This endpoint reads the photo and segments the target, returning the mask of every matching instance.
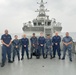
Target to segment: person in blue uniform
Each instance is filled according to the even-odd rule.
[[[41,51],[42,49],[42,54],[44,59],[45,57],[44,51],[45,39],[42,32],[41,31],[40,36],[38,39],[38,44],[39,48],[38,46],[39,53],[41,56]],[[40,58],[40,57],[39,56],[39,58]]]
[[[22,51],[22,56],[21,60],[25,59],[24,58],[24,51],[26,51],[27,59],[29,59],[29,54],[28,50],[29,40],[30,39],[26,38],[26,34],[24,34],[22,39],[21,39]]]
[[[8,30],[5,30],[5,35],[4,33],[1,37],[2,47],[2,62],[1,67],[4,67],[6,59],[6,53],[8,57],[8,62],[11,63],[12,63],[11,58],[11,47],[12,39],[10,34],[8,34]]]
[[[19,53],[21,42],[20,44],[20,40],[19,40],[17,35],[15,35],[14,38],[16,38],[12,41],[13,49],[13,63],[15,58],[15,56],[17,52],[18,60],[19,62],[20,58],[20,53]]]
[[[68,32],[66,32],[66,36],[64,37],[62,41],[63,41],[63,56],[62,60],[66,60],[65,59],[66,52],[68,49],[69,59],[72,63],[72,41],[73,43],[72,37],[70,37]]]
[[[30,38],[31,44],[31,60],[34,52],[34,55],[36,55],[37,45],[37,36],[36,38],[35,33],[32,34],[34,35]]]
[[[52,38],[51,40],[50,35],[47,35],[47,37],[45,41],[46,45],[46,59],[48,55],[48,51],[50,54],[50,59],[52,59]]]
[[[54,35],[52,39],[53,47],[53,58],[55,58],[56,52],[56,50],[59,57],[60,60],[61,58],[61,51],[60,46],[61,38],[58,34],[58,31],[57,33],[56,31],[55,36]]]

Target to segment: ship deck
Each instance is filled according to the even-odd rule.
[[[76,75],[76,56],[74,53],[73,55],[73,62],[70,62],[67,55],[66,58],[63,62],[63,60],[59,60],[57,56],[55,59],[50,59],[50,57],[46,58],[48,59],[43,59],[42,57],[39,59],[35,59],[37,58],[33,57],[34,58],[29,60],[25,58],[23,61],[19,61],[18,63],[17,58],[17,56],[14,63],[10,64],[6,62],[6,63],[5,67],[1,68],[0,66],[0,75]]]

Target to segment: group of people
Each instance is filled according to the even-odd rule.
[[[46,39],[41,31],[39,38],[38,36],[38,39],[35,35],[35,34],[34,32],[31,38],[30,37],[31,46],[30,50],[31,52],[29,56],[29,48],[28,50],[29,46],[29,40],[26,36],[26,35],[25,33],[21,39],[20,38],[19,40],[17,35],[14,36],[14,40],[12,40],[12,38],[10,34],[8,34],[8,30],[5,30],[5,33],[1,36],[2,48],[2,62],[1,67],[4,67],[5,66],[6,58],[6,54],[8,57],[8,63],[13,63],[15,59],[15,55],[19,56],[18,57],[18,61],[20,61],[20,47],[21,49],[21,60],[25,59],[24,58],[24,52],[26,51],[27,60],[28,59],[32,59],[32,56],[36,56],[37,59],[40,59],[40,57],[42,54],[44,59],[45,59],[48,57],[48,53],[50,53],[50,59],[55,58],[56,54],[56,51],[60,60],[61,58],[61,50],[60,48],[61,38],[58,34],[58,33],[57,31],[53,37],[52,37],[49,35],[47,35]],[[63,55],[62,60],[66,59],[65,58],[66,52],[68,49],[69,59],[72,63],[72,41],[73,41],[71,37],[69,36],[69,32],[66,32],[66,36],[62,38],[64,39],[62,39],[63,45]],[[11,48],[13,45],[13,55],[11,59]]]

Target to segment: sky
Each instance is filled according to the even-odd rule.
[[[22,27],[23,27],[23,23],[30,21],[31,21],[37,17],[38,13],[34,11],[39,8],[39,5],[36,3],[41,1],[39,0],[0,0],[0,33],[3,33],[5,29],[8,29],[10,33],[21,33],[23,32]],[[76,0],[45,0],[43,1],[48,3],[45,5],[48,10],[49,10],[51,11],[46,14],[50,16],[50,19],[55,18],[57,22],[61,22],[62,24],[62,28],[63,26],[62,32],[67,32],[65,31],[72,32],[76,32],[76,26],[75,28],[76,24]]]

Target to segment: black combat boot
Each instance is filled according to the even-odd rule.
[[[27,55],[27,59],[29,59],[29,55]]]
[[[14,59],[13,57],[13,61],[14,63]]]
[[[53,58],[51,54],[50,59],[52,59]]]
[[[55,56],[54,56],[51,58],[55,58]]]
[[[4,67],[5,65],[4,61],[3,63],[2,61],[1,67]]]
[[[23,60],[25,58],[22,56],[21,60]]]
[[[20,58],[18,58],[18,61],[20,61]]]
[[[46,57],[47,59],[47,54]]]
[[[45,55],[43,55],[43,58],[46,59]]]
[[[59,56],[59,61],[61,58],[61,56]]]
[[[20,56],[18,56],[18,61],[20,61]]]
[[[65,60],[64,56],[62,59],[63,60]]]
[[[8,59],[8,63],[13,63],[13,61],[9,60]]]
[[[36,56],[36,59],[40,59],[40,56]]]
[[[30,58],[31,60],[32,58],[32,53]]]
[[[72,62],[72,59],[69,60]]]

